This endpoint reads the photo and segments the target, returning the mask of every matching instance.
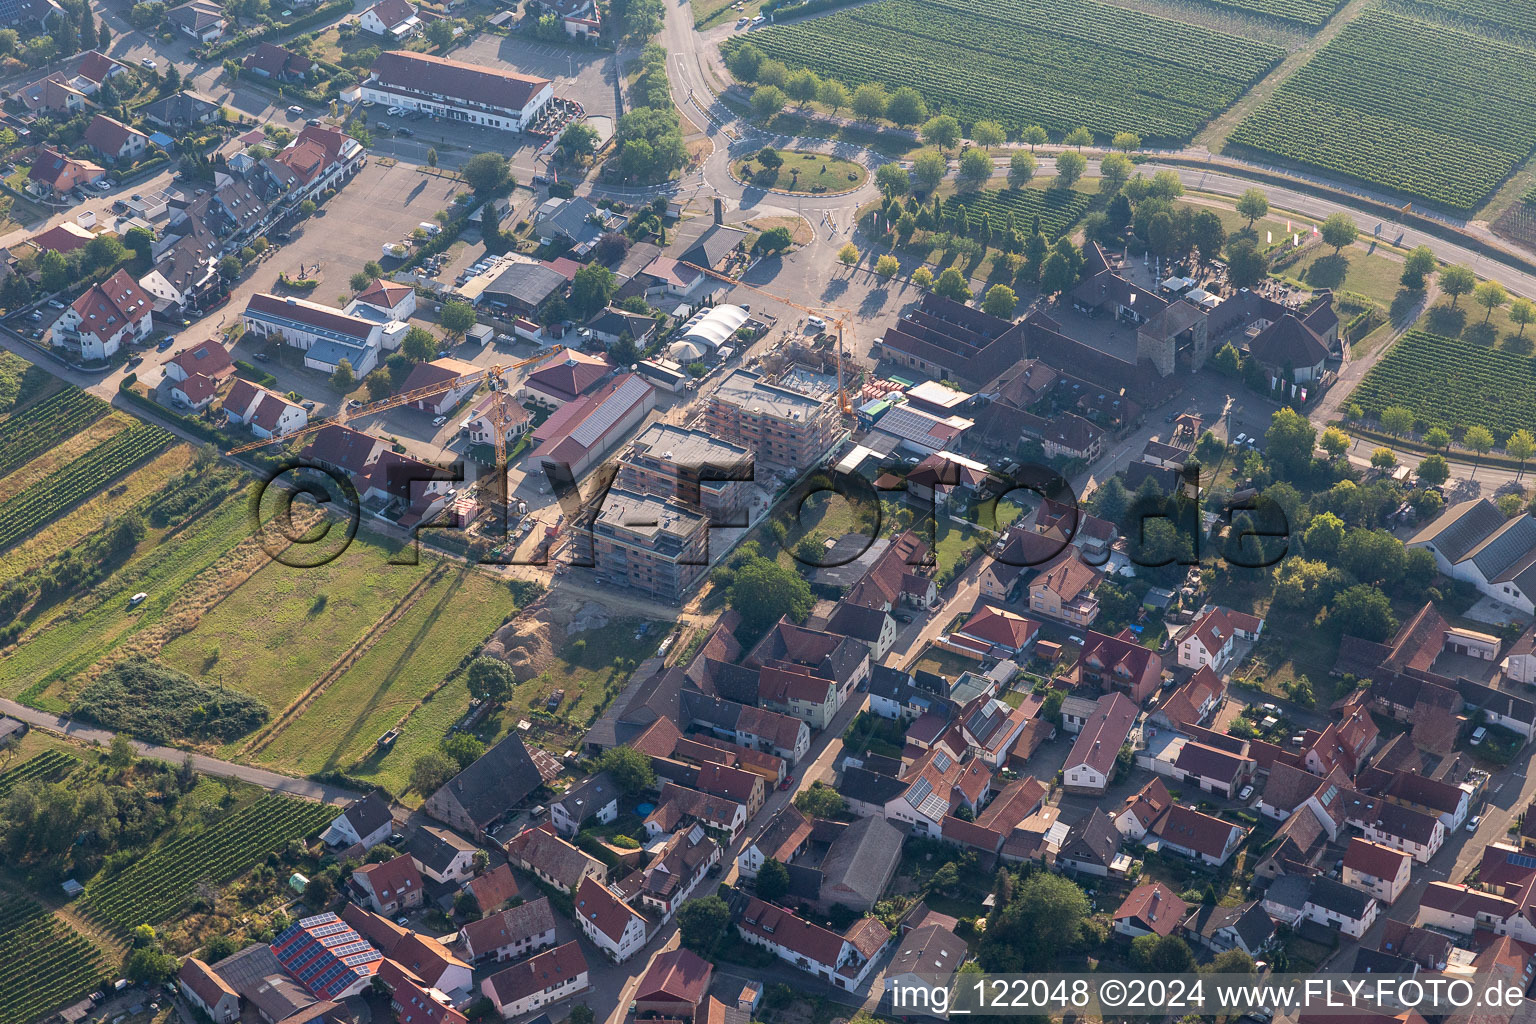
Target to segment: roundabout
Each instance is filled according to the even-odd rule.
[[[743,157],[732,156],[729,165],[730,174],[740,185],[780,194],[802,196],[837,196],[860,190],[869,178],[869,170],[861,163],[823,153],[766,146]]]

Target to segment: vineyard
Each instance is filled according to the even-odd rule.
[[[967,123],[991,117],[1013,131],[1035,123],[1059,135],[1083,124],[1105,139],[1118,131],[1134,130],[1149,142],[1184,141],[1282,59],[1282,49],[1092,0],[879,0],[871,4],[791,25],[752,32],[751,39],[766,55],[855,86],[868,82],[917,88],[935,112],[950,113]]]
[[[1015,230],[1027,232],[1038,215],[1043,235],[1053,239],[1067,233],[1085,213],[1090,202],[1089,196],[1069,188],[990,190],[951,196],[945,206],[946,215],[951,215],[958,206],[966,209],[971,234],[976,234],[983,213],[994,233],[1006,231],[1011,217]]]
[[[75,999],[87,994],[109,977],[97,948],[87,939],[75,933],[34,901],[14,893],[0,893],[0,961],[6,968],[0,971],[0,1024],[26,1024]]]
[[[8,473],[106,414],[109,410],[108,404],[78,388],[67,388],[6,420],[0,427],[0,474]]]
[[[1387,8],[1427,19],[1439,21],[1476,33],[1501,38],[1521,36],[1527,41],[1536,41],[1536,4],[1529,0],[1382,0]]]
[[[336,817],[336,809],[320,804],[270,794],[200,830],[177,837],[116,875],[90,884],[81,906],[93,917],[122,932],[144,923],[158,924],[182,912],[191,901],[195,886],[204,881],[217,885],[227,883],[263,861],[269,853],[280,852],[290,841],[314,834]]]
[[[83,501],[101,487],[159,452],[176,439],[161,427],[141,424],[125,429],[100,444],[55,474],[30,485],[0,506],[0,549],[5,549],[35,532],[45,524]]]
[[[1373,10],[1362,15],[1284,83],[1268,101],[1238,126],[1229,140],[1237,146],[1268,153],[1459,211],[1472,211],[1536,145],[1536,81],[1528,72],[1536,53],[1508,42],[1445,27],[1391,11]]]
[[[1213,4],[1249,13],[1254,13],[1292,22],[1312,28],[1318,28],[1325,24],[1339,8],[1343,6],[1344,0],[1208,0]]]
[[[26,782],[35,781],[52,782],[64,776],[78,764],[78,758],[65,752],[54,749],[45,751],[0,774],[0,800],[18,786]]]
[[[1403,337],[1365,376],[1351,398],[1373,417],[1387,407],[1399,404],[1413,411],[1421,428],[1441,426],[1451,430],[1477,424],[1488,427],[1500,442],[1516,429],[1536,429],[1536,365],[1530,357],[1414,330]]]

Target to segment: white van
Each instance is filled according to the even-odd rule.
[[[433,222],[420,222],[417,226],[428,235],[434,237],[441,233],[441,226]]]

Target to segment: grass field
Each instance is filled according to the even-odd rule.
[[[782,162],[776,169],[765,168],[756,155],[734,166],[739,178],[761,188],[809,194],[845,191],[859,187],[868,177],[867,169],[855,162],[817,153],[805,153],[788,150],[774,150]]]
[[[1347,26],[1233,131],[1229,142],[1242,149],[1259,151],[1462,212],[1476,208],[1536,145],[1536,81],[1520,70],[1536,62],[1536,43],[1509,38],[1502,27],[1488,28],[1459,17],[1442,5],[1415,2],[1392,5],[1408,10],[1372,9]],[[1531,0],[1519,0],[1510,8],[1532,14]]]
[[[1148,142],[1184,141],[1282,59],[1283,49],[1093,0],[935,0],[881,0],[795,24],[771,27],[751,33],[751,42],[769,56],[854,86],[877,81],[891,89],[910,85],[922,93],[932,111],[953,114],[966,124],[983,117],[996,119],[1012,132],[1036,123],[1059,136],[1083,124],[1105,139],[1119,131],[1135,130]],[[739,37],[726,43],[727,49],[744,41]]]
[[[1352,291],[1373,299],[1385,309],[1390,307],[1398,291],[1403,264],[1381,255],[1371,254],[1356,248],[1348,248],[1336,257],[1330,247],[1318,245],[1306,253],[1294,264],[1279,272],[1279,276],[1310,288]]]
[[[349,549],[331,562],[315,568],[295,568],[271,560],[202,618],[196,628],[164,645],[160,660],[192,676],[216,681],[262,700],[275,713],[282,710],[399,601],[427,570],[425,566],[390,566],[391,551],[360,533]]]
[[[509,592],[492,578],[465,567],[456,568],[426,591],[356,663],[325,689],[304,714],[259,753],[254,760],[278,770],[301,774],[345,768],[371,758],[377,738],[411,714],[410,737],[422,733],[430,744],[443,735],[419,721],[429,708],[448,707],[453,713],[443,729],[467,710],[468,696],[461,682],[461,700],[440,691],[426,704],[421,703],[464,658],[488,637],[514,607]],[[394,793],[403,788],[403,777],[383,783]],[[368,771],[381,774],[382,765],[373,764]],[[365,770],[360,777],[375,778]]]

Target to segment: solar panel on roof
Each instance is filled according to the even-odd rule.
[[[940,772],[947,772],[952,765],[952,761],[949,756],[941,751],[937,753],[934,760],[934,764]]]
[[[1536,856],[1533,856],[1521,853],[1509,853],[1506,859],[1509,864],[1519,867],[1529,869],[1536,869]]]
[[[590,414],[584,420],[569,436],[584,448],[590,448],[600,435],[612,426],[638,400],[649,385],[637,376],[632,376],[622,384]]]
[[[909,802],[916,806],[932,792],[932,786],[930,782],[927,778],[920,778],[913,783],[908,796]]]

